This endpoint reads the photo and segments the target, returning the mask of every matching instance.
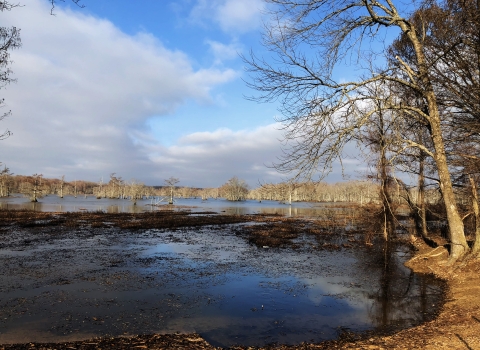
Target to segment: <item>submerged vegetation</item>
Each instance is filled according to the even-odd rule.
[[[6,309],[3,314],[11,323],[17,318],[33,321],[37,312],[50,312],[70,299],[74,305],[81,305],[80,318],[76,316],[77,309],[68,312],[68,315],[60,311],[48,326],[57,335],[54,341],[61,341],[61,344],[26,343],[29,349],[51,348],[105,349],[147,347],[153,349],[181,348],[220,349],[207,342],[201,334],[149,335],[113,337],[118,328],[107,328],[119,324],[127,331],[131,326],[147,329],[152,321],[156,330],[163,317],[158,318],[160,301],[174,307],[175,314],[187,309],[187,320],[191,319],[192,305],[226,302],[232,298],[221,298],[214,301],[210,295],[205,296],[197,291],[186,298],[165,288],[165,281],[173,279],[175,285],[187,283],[189,280],[206,279],[211,282],[202,283],[196,287],[226,283],[222,276],[230,271],[227,267],[233,263],[232,257],[237,255],[238,262],[230,267],[236,270],[243,265],[242,274],[253,272],[248,262],[256,258],[269,273],[281,274],[292,269],[296,261],[305,263],[309,267],[300,269],[314,280],[323,275],[336,279],[331,262],[320,263],[321,257],[330,254],[339,262],[339,269],[348,262],[341,263],[342,258],[347,251],[362,260],[355,264],[355,274],[363,273],[363,283],[332,282],[334,292],[341,286],[353,291],[367,287],[372,281],[381,282],[368,297],[377,303],[368,313],[378,324],[387,326],[361,333],[346,328],[338,331],[339,339],[320,343],[264,346],[265,349],[331,349],[376,346],[395,349],[395,344],[421,349],[425,344],[432,344],[456,327],[455,332],[474,349],[476,320],[468,315],[476,316],[479,294],[472,292],[470,283],[458,281],[446,270],[437,270],[435,262],[442,258],[437,247],[435,251],[417,242],[409,242],[407,230],[397,230],[398,236],[385,251],[382,234],[378,232],[371,237],[372,246],[364,244],[372,229],[371,218],[350,207],[328,210],[317,218],[293,219],[274,215],[227,216],[190,210],[174,210],[166,204],[162,209],[148,213],[114,214],[100,212],[45,213],[24,210],[0,210],[0,233],[2,237],[2,250],[13,252],[2,257],[6,263],[3,275],[7,283],[3,284],[3,293],[16,288],[31,288],[40,283],[53,290],[37,296],[33,303],[29,296],[0,305]],[[412,267],[431,271],[428,267],[450,282],[456,294],[448,295],[446,313],[443,310],[442,294],[433,294],[436,287],[423,282],[414,288],[414,275],[408,272],[397,280],[398,256],[410,255],[408,246],[422,254],[411,260]],[[193,265],[206,268],[195,274],[184,266],[177,266],[179,259],[170,250],[145,256],[145,246],[148,250],[166,241],[189,247],[191,244]],[[124,303],[108,295],[106,301],[94,293],[97,284],[104,295],[107,290],[134,290],[134,299],[141,299],[140,311],[135,309],[132,315],[124,314],[116,321],[114,306],[122,308]],[[90,332],[103,332],[104,329],[116,330],[109,336],[80,341],[63,340],[64,335],[79,327],[89,327]],[[219,259],[224,253],[237,249],[236,241],[225,241],[221,252],[209,242],[217,242],[227,236],[237,237],[251,246],[248,254],[242,250],[225,258]],[[284,281],[270,286],[291,293],[292,302],[312,287],[310,283],[287,287]],[[471,263],[456,270],[456,275],[467,276],[474,283],[478,281],[478,266]],[[154,288],[155,292],[166,296],[155,298],[152,314],[147,300],[140,297],[142,289]],[[264,306],[251,301],[258,309],[247,310],[248,314],[261,316]],[[167,274],[158,273],[160,265],[177,264]],[[80,299],[67,293],[74,293],[76,284],[88,283],[79,291]],[[406,312],[410,317],[390,323],[387,320]],[[28,348],[21,344],[2,345],[7,350]],[[288,333],[288,327],[271,325]],[[138,265],[140,275],[133,274],[133,268]],[[419,323],[427,322],[417,327],[398,332]],[[431,234],[432,241],[441,239],[441,236]],[[240,344],[230,349],[248,349]],[[281,262],[280,257],[290,254],[291,257]],[[409,313],[418,308],[418,317]],[[442,339],[444,348],[452,344]],[[59,260],[67,274],[57,266]],[[371,269],[379,273],[372,279]],[[395,217],[400,223],[407,218]],[[84,265],[86,271],[75,270]],[[208,259],[208,264],[201,263],[201,259]],[[468,312],[463,301],[468,300]],[[87,264],[76,264],[79,259]],[[93,305],[89,293],[95,298]],[[465,295],[458,288],[461,285]],[[37,306],[44,299],[47,302]]]
[[[391,245],[402,254],[392,253],[386,261],[381,244],[370,246],[364,244],[364,228],[351,221],[346,226],[344,218],[328,216],[328,220],[339,220],[334,226],[323,217],[316,219],[290,219],[275,215],[226,216],[217,214],[165,209],[147,213],[133,214],[114,214],[98,212],[48,213],[19,210],[0,210],[1,260],[5,267],[1,275],[3,297],[0,308],[6,320],[2,327],[1,339],[8,339],[13,330],[35,329],[51,339],[61,341],[72,332],[117,336],[126,333],[147,333],[167,327],[174,321],[194,326],[200,317],[198,326],[204,339],[230,345],[262,345],[280,339],[291,345],[313,338],[317,342],[338,337],[338,330],[331,323],[343,324],[342,318],[358,309],[367,309],[357,315],[366,321],[349,323],[351,329],[342,331],[343,337],[354,337],[353,330],[360,331],[369,323],[368,334],[354,333],[359,339],[392,332],[432,319],[437,313],[443,298],[442,283],[425,279],[426,290],[402,263],[412,252],[403,243]],[[98,339],[83,342],[114,349],[120,342],[131,343],[135,337],[131,340],[110,338],[109,342]],[[213,326],[213,334],[202,319],[203,311],[223,326]],[[326,315],[332,315],[336,308],[341,315],[324,324]],[[363,306],[349,307],[356,300],[366,301]],[[19,290],[28,292],[21,300],[16,297]],[[414,306],[423,302],[429,305],[424,310]],[[246,338],[239,340],[230,334],[245,334]],[[222,317],[213,317],[218,304]],[[253,316],[258,329],[249,329]],[[51,316],[48,325],[43,320],[44,314]],[[241,327],[236,326],[239,315],[243,319]],[[390,269],[384,274],[385,260]],[[41,345],[29,342],[31,349]],[[14,349],[19,347],[5,345],[6,349]],[[224,325],[232,316],[232,324]],[[212,345],[201,342],[208,349]],[[160,336],[157,340],[172,338]],[[380,241],[378,234],[373,240]]]
[[[115,174],[111,174],[109,183],[95,183],[78,180],[68,182],[63,179],[48,179],[36,174],[32,176],[12,175],[6,167],[0,179],[0,188],[5,197],[16,192],[23,193],[32,200],[39,200],[42,196],[55,195],[61,198],[65,196],[94,196],[98,198],[123,199],[131,199],[134,203],[141,198],[165,198],[163,204],[174,203],[174,198],[200,198],[204,200],[224,198],[234,201],[250,199],[259,201],[268,200],[289,204],[301,201],[308,202],[336,203],[341,210],[325,208],[317,219],[323,222],[324,227],[335,233],[348,227],[361,227],[360,221],[365,220],[369,223],[366,236],[366,243],[376,234],[382,234],[385,241],[394,239],[397,231],[402,230],[409,233],[412,238],[420,237],[433,245],[429,236],[436,233],[443,238],[442,245],[449,247],[449,234],[447,215],[442,195],[438,188],[432,185],[422,188],[416,186],[408,187],[404,182],[392,178],[384,185],[376,183],[374,179],[333,184],[312,182],[268,184],[249,190],[244,181],[234,177],[221,187],[204,189],[176,186],[180,179],[170,178],[165,186],[146,186],[136,181],[126,181]],[[466,239],[475,253],[478,249],[478,222],[475,209],[476,200],[472,200],[474,192],[460,186],[455,193],[458,206],[463,218]],[[265,228],[265,235],[270,235],[270,229]],[[391,218],[385,215],[392,212]]]

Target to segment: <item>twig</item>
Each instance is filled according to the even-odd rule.
[[[460,340],[464,343],[468,350],[474,350],[474,349],[470,347],[468,343],[457,333],[454,334],[460,339],[458,340]]]
[[[444,251],[441,252],[435,255],[429,255],[432,254],[436,250],[440,248],[443,248],[443,246],[438,246],[440,247],[435,248],[432,252],[425,254],[420,255],[415,257],[410,260],[411,261],[412,261],[418,258],[422,257],[426,258],[424,257],[433,257],[438,256],[444,253]]]

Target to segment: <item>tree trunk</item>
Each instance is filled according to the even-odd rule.
[[[449,232],[449,238],[451,246],[449,261],[453,262],[464,256],[468,251],[469,249],[464,232],[464,226],[463,221],[458,211],[454,192],[447,163],[443,140],[440,129],[440,124],[438,118],[432,124],[432,137],[435,149],[435,160],[440,181],[440,187],[444,200],[447,217]]]
[[[379,113],[379,121],[380,123],[379,128],[381,133],[380,146],[380,153],[379,168],[381,184],[381,198],[383,209],[384,222],[383,227],[383,233],[385,241],[388,241],[394,234],[395,220],[393,211],[392,202],[389,190],[388,162],[387,160],[386,153],[387,148],[386,146],[384,121],[382,113]]]
[[[451,246],[449,262],[452,263],[465,255],[468,251],[468,245],[465,238],[463,221],[458,211],[450,175],[444,143],[441,125],[441,119],[437,104],[436,96],[430,79],[428,65],[425,57],[423,45],[416,32],[406,22],[399,23],[400,28],[408,37],[413,45],[417,60],[419,73],[418,76],[423,88],[422,93],[428,104],[428,117],[425,118],[428,124],[435,152],[434,157],[439,177],[439,182],[445,205],[449,230],[449,237]]]
[[[425,191],[425,182],[424,171],[425,155],[423,151],[420,151],[419,166],[418,194],[417,205],[417,212],[415,217],[417,232],[425,239],[428,235],[426,219]]]
[[[473,178],[469,177],[470,182],[471,186],[472,196],[472,206],[474,214],[475,224],[475,239],[474,244],[472,250],[472,254],[475,256],[480,257],[480,211],[478,201],[478,196],[476,184]]]

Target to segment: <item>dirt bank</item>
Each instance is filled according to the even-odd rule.
[[[432,249],[417,241],[417,255],[409,262],[409,266],[418,272],[433,273],[447,281],[449,287],[447,299],[439,316],[434,320],[413,328],[401,331],[392,335],[371,334],[361,336],[345,333],[342,339],[318,344],[303,344],[296,346],[277,346],[260,348],[235,347],[231,349],[403,349],[480,349],[480,262],[471,261],[460,264],[453,269],[446,268],[441,264],[447,253],[441,248]],[[0,350],[13,349],[160,349],[219,349],[210,345],[197,334],[157,334],[130,337],[106,338],[95,338],[85,341],[43,344],[35,343],[8,345],[0,345]],[[126,215],[110,216],[107,224],[100,214],[88,217],[91,227],[115,226],[128,229],[139,229],[153,225],[157,227],[181,227],[187,225],[201,225],[208,217],[202,215],[198,216],[166,215],[159,214],[151,219],[149,224],[134,215],[126,220]],[[87,219],[84,214],[51,216],[38,213],[20,213],[14,214],[2,213],[1,231],[5,232],[15,223],[27,228],[38,228],[55,234],[57,225],[74,228],[83,225]],[[254,220],[254,218],[224,217],[208,218],[209,223],[234,223]],[[257,232],[259,241],[251,242],[257,244],[284,245],[286,240],[265,241],[263,225]],[[268,226],[269,231],[277,229],[282,233],[282,239],[295,236],[295,230],[287,224],[288,229]],[[262,217],[262,222],[269,221]]]

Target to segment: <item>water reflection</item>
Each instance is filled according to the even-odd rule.
[[[437,283],[422,276],[412,275],[403,266],[405,252],[393,252],[386,265],[381,259],[382,251],[363,248],[353,250],[329,251],[261,249],[226,230],[211,230],[204,228],[177,232],[152,230],[136,234],[119,232],[95,234],[85,231],[51,237],[45,242],[36,240],[34,245],[26,246],[22,243],[36,238],[35,234],[26,232],[9,243],[10,249],[0,249],[0,265],[9,267],[9,273],[0,274],[0,312],[6,319],[0,325],[0,344],[19,333],[27,337],[26,341],[60,341],[69,334],[115,335],[159,332],[196,331],[214,345],[223,346],[243,345],[259,346],[274,342],[292,344],[336,338],[340,328],[361,331],[378,327],[405,327],[425,320],[441,293]],[[17,243],[23,250],[21,255],[14,254]],[[28,312],[23,311],[27,304]]]
[[[102,211],[112,213],[118,213],[122,212],[133,213],[156,210],[157,208],[151,205],[155,203],[155,199],[147,199],[139,200],[136,205],[126,199],[112,199],[104,198],[98,199],[92,196],[82,197],[65,196],[63,199],[52,195],[44,197],[38,203],[30,203],[27,198],[18,195],[7,197],[0,198],[0,208],[21,209],[28,209],[47,212],[88,211]],[[205,200],[188,198],[186,199],[177,199],[174,208],[181,209],[189,208],[193,210],[206,211],[213,211],[221,213],[236,215],[253,214],[273,214],[296,217],[301,216],[311,217],[320,215],[325,208],[330,208],[334,203],[317,203],[295,202],[291,205],[280,203],[276,201],[264,201],[260,202],[252,200],[248,200],[243,202],[233,202],[222,199],[213,199]]]
[[[387,329],[393,326],[398,326],[405,328],[419,323],[428,319],[434,315],[428,312],[438,307],[442,302],[442,291],[444,283],[435,279],[431,276],[421,275],[415,274],[409,269],[404,266],[405,259],[404,256],[407,252],[405,247],[394,243],[385,242],[382,253],[378,252],[370,257],[373,268],[377,269],[380,276],[377,290],[370,294],[370,298],[375,301],[373,302],[369,312],[371,318],[377,325]],[[417,310],[413,314],[412,310]]]

